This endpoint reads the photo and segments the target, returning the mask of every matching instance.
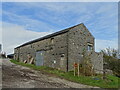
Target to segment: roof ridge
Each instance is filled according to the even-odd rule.
[[[85,24],[81,23],[76,25],[75,25],[71,27],[58,31],[51,34],[49,34],[45,36],[39,38],[25,43],[15,48],[15,49],[29,44],[42,40],[55,36],[60,34],[68,32],[69,30],[73,28],[83,24],[83,25]]]

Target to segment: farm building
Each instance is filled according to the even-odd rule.
[[[14,55],[15,54],[11,54],[7,55],[7,58],[13,59]]]
[[[90,57],[91,63],[93,64],[93,68],[97,71],[95,72],[101,72],[99,71],[103,70],[103,56],[101,53],[97,53],[95,52],[94,41],[95,38],[91,34],[83,23],[82,23],[75,26],[65,29],[49,35],[45,36],[29,42],[23,44],[19,46],[14,49],[14,59],[22,62],[27,61],[27,63],[32,63],[33,60],[34,62],[34,64],[38,66],[46,66],[58,69],[65,71],[69,71],[73,70],[73,63],[76,62],[81,62],[83,59],[83,51],[87,51],[86,52]]]

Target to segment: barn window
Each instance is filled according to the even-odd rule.
[[[90,51],[94,50],[93,49],[93,48],[92,44],[88,44],[87,50]]]
[[[55,43],[54,42],[54,38],[51,38],[50,41],[51,44]]]
[[[63,48],[63,46],[60,47]]]
[[[55,64],[56,62],[54,59],[53,63]]]
[[[65,54],[63,53],[62,52],[61,57],[65,57]]]

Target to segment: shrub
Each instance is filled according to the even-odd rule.
[[[104,49],[106,50],[101,50],[101,51],[103,54],[104,68],[105,69],[109,69],[113,71],[113,74],[120,77],[120,61],[117,57],[117,50],[109,48]]]
[[[80,73],[86,76],[91,76],[95,74],[94,69],[93,71],[93,66],[91,62],[90,56],[85,52],[87,51],[83,51],[82,55],[83,53],[83,59],[81,64],[80,65]]]

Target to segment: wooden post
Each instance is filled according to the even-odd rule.
[[[93,65],[91,69],[92,76],[94,76],[93,67]]]
[[[75,75],[75,61],[73,67],[74,65],[74,77]]]
[[[78,64],[78,77],[79,75],[79,62]]]
[[[106,79],[106,71],[107,70],[103,69],[103,79]]]

